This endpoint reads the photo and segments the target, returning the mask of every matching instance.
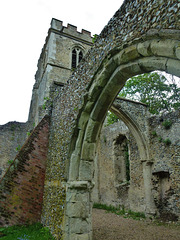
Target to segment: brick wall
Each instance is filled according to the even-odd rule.
[[[10,225],[19,224],[31,223],[40,221],[42,205],[43,197],[44,184],[46,164],[48,144],[49,126],[49,117],[45,116],[43,119],[34,130],[25,143],[18,154],[16,156],[13,162],[9,167],[6,173],[2,179],[0,183],[0,226],[6,226]]]

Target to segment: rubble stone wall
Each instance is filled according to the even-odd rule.
[[[179,180],[180,172],[180,135],[180,112],[178,111],[171,114],[165,114],[161,116],[157,117],[152,117],[149,119],[150,133],[150,141],[151,157],[153,161],[152,169],[153,181],[153,193],[156,205],[159,210],[159,214],[163,217],[172,221],[180,218],[180,178]]]

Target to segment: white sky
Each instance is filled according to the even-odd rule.
[[[89,31],[93,34],[99,34],[103,28],[114,14],[119,8],[123,2],[123,0],[111,0],[113,1],[95,0],[88,1],[82,0],[16,0],[2,0],[0,4],[0,28],[1,32],[0,41],[0,124],[4,124],[10,121],[18,121],[23,122],[27,121],[33,85],[35,81],[34,76],[37,69],[37,64],[50,24],[52,18],[56,18],[63,21],[63,25],[65,26],[69,23],[78,27],[78,31],[85,29]]]

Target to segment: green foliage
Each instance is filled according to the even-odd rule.
[[[119,95],[121,97],[128,98],[134,100],[139,101],[148,105],[149,107],[149,111],[153,114],[158,114],[163,111],[172,111],[173,109],[177,110],[180,106],[180,89],[179,85],[173,76],[166,78],[163,74],[155,72],[150,72],[152,73],[147,73],[136,76],[129,79],[122,90]]]
[[[97,39],[98,35],[96,34],[94,34],[92,39],[93,45]]]
[[[43,105],[42,106],[43,109],[46,109],[50,99],[48,98],[50,97],[44,97],[44,101],[45,100]]]
[[[36,239],[45,240],[55,240],[55,239],[51,234],[48,228],[47,227],[43,227],[42,224],[38,223],[34,224],[25,226],[13,226],[5,228],[0,228],[0,236],[1,240],[38,240]]]
[[[119,118],[113,113],[109,111],[108,110],[107,119],[107,126],[119,121]]]
[[[158,136],[157,135],[156,131],[152,131],[152,133],[150,133],[154,136]]]
[[[10,128],[11,131],[14,131],[16,129],[16,125],[14,124],[12,124]]]
[[[145,214],[140,212],[134,212],[130,210],[127,211],[129,212],[127,212],[130,217],[136,220],[141,220],[139,219],[145,218]]]
[[[17,148],[16,146],[16,150],[15,148],[16,152],[20,151],[21,147],[19,144]]]
[[[27,135],[27,136],[31,136],[29,135],[31,134],[28,130]]]
[[[170,112],[173,110],[177,110],[180,106],[180,83],[178,83],[179,79],[175,79],[173,75],[166,77],[162,74],[158,72],[150,72],[152,73],[147,73],[136,76],[129,79],[128,80],[118,96],[124,98],[126,98],[144,103],[148,105],[150,113],[154,114],[158,114],[162,112]],[[115,114],[108,112],[107,117],[107,125],[113,124],[113,123],[118,121],[118,117]]]
[[[166,145],[170,145],[171,144],[171,140],[168,138],[166,139],[163,140],[163,141]]]
[[[98,203],[94,203],[93,206],[93,208],[102,209],[112,212],[116,211],[118,209],[114,207],[115,206],[109,205],[109,206],[105,204]]]
[[[11,165],[13,162],[13,160],[8,160],[8,164]]]
[[[169,138],[165,139],[164,139],[160,136],[157,135],[156,131],[154,131],[151,133],[154,137],[158,137],[158,141],[161,143],[162,141],[166,146],[167,144],[167,146],[171,144],[171,140]]]
[[[166,121],[163,121],[162,125],[163,125],[165,129],[170,129],[170,128],[172,125],[172,121],[168,120],[164,120]]]
[[[93,207],[99,209],[103,209],[107,211],[107,212],[111,212],[116,214],[117,215],[121,215],[125,218],[131,218],[135,220],[139,220],[143,218],[145,218],[145,214],[143,213],[138,212],[134,212],[130,210],[125,210],[124,206],[117,208],[111,205],[102,204],[98,203],[94,203]]]

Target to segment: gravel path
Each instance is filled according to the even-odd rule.
[[[131,219],[126,219],[121,216],[116,215],[112,213],[106,213],[106,210],[93,209],[93,240],[180,240],[180,227],[174,224],[164,225],[158,226],[158,225],[147,220],[140,221]]]

